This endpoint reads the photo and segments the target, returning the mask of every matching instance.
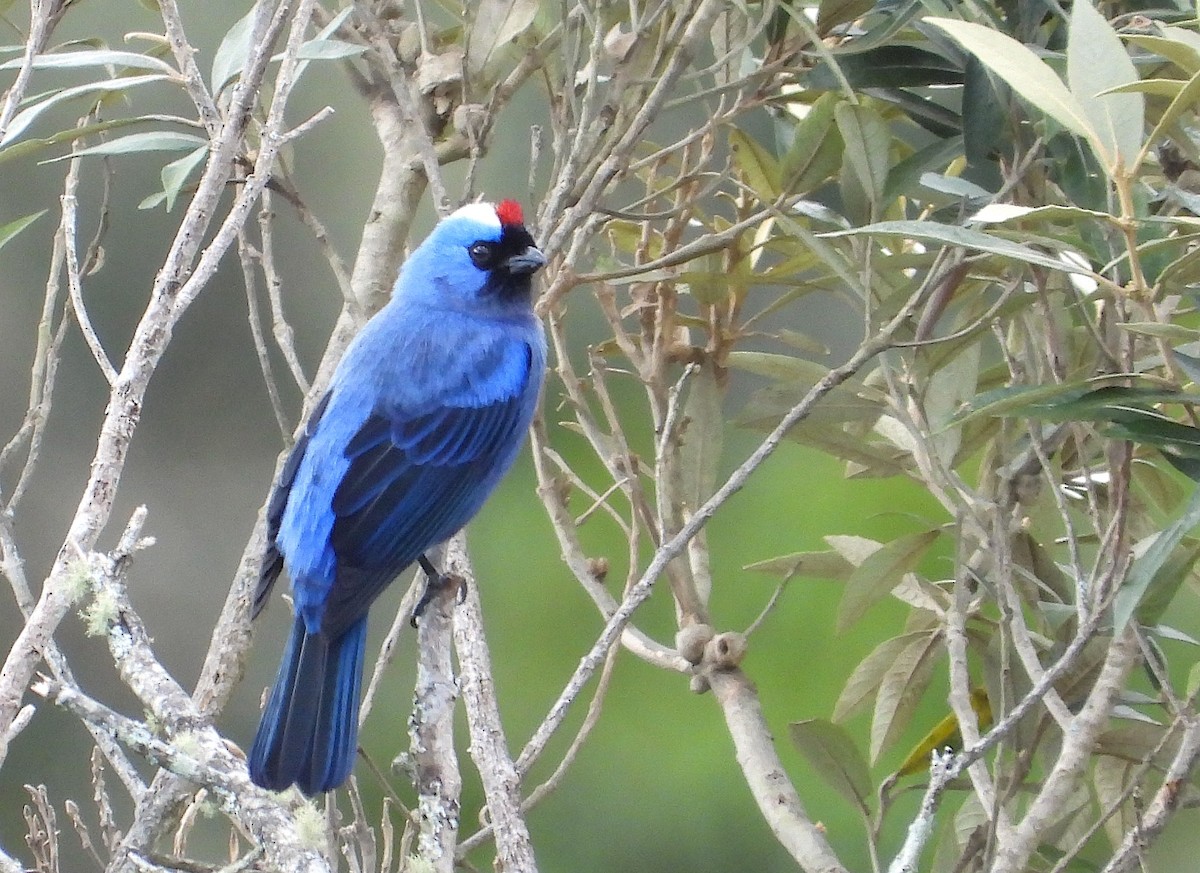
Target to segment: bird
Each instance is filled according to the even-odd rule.
[[[369,607],[404,568],[418,561],[428,574],[435,571],[424,552],[453,536],[476,514],[517,457],[536,410],[546,363],[546,340],[532,303],[532,279],[547,261],[526,227],[517,201],[468,203],[441,220],[404,262],[389,301],[352,340],[284,464],[267,501],[265,554],[250,611],[257,618],[285,566],[291,585],[294,617],[290,635],[247,760],[252,782],[278,792],[294,784],[309,798],[340,786],[351,773],[356,755],[360,697]]]

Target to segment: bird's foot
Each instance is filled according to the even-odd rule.
[[[452,593],[456,596],[458,602],[462,602],[466,593],[466,580],[459,576],[438,571],[423,554],[419,559],[420,565],[426,574],[426,583],[422,595],[415,606],[410,621],[411,626],[415,628],[427,608],[437,597]]]

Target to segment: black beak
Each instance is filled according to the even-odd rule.
[[[533,246],[529,246],[522,252],[506,258],[502,263],[502,268],[512,275],[531,275],[541,268],[546,264],[546,258],[540,250]]]

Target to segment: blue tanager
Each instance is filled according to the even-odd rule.
[[[267,550],[252,609],[257,617],[285,563],[292,583],[295,618],[289,640],[249,756],[250,777],[261,787],[279,791],[295,783],[308,797],[341,785],[351,772],[356,753],[360,689],[369,606],[393,579],[415,561],[432,570],[423,552],[455,534],[476,513],[517,456],[536,407],[546,359],[545,337],[531,305],[531,277],[545,262],[513,201],[468,204],[443,220],[404,263],[389,303],[367,323],[348,349],[283,468],[268,503]]]

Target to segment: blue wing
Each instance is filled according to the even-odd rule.
[[[526,347],[524,377],[509,396],[478,406],[447,406],[417,415],[398,410],[370,415],[346,445],[345,454],[350,463],[332,497],[333,525],[329,540],[338,564],[334,582],[323,598],[322,629],[335,636],[361,616],[384,587],[427,549],[455,534],[478,510],[518,453],[536,398],[537,385],[530,385],[531,351]]]
[[[265,542],[266,546],[259,577],[252,600],[251,617],[256,618],[265,606],[271,590],[283,567],[284,559],[276,543],[290,490],[310,440],[316,429],[328,404],[331,395],[328,391],[316,405],[309,417],[304,430],[295,443],[271,491],[267,503]]]

